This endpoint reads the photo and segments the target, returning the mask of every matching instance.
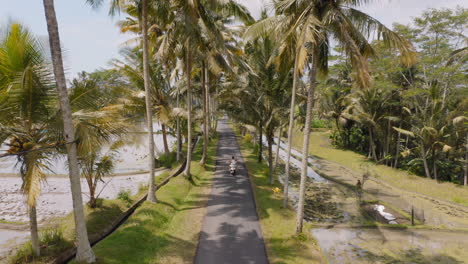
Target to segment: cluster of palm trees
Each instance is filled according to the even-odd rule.
[[[121,114],[121,105],[112,89],[101,89],[93,78],[83,73],[71,83],[67,100],[73,124],[74,141],[66,140],[63,122],[63,110],[58,107],[60,96],[57,91],[53,76],[43,43],[35,37],[24,27],[19,24],[12,23],[3,34],[0,44],[0,142],[8,147],[7,152],[0,155],[16,157],[23,183],[21,188],[27,198],[31,228],[32,245],[36,255],[40,255],[36,215],[36,203],[40,193],[41,183],[51,171],[50,165],[52,160],[64,154],[69,146],[74,144],[77,161],[81,168],[80,173],[87,181],[91,195],[89,205],[94,208],[96,204],[96,186],[101,177],[112,172],[113,164],[112,155],[103,155],[101,151],[103,147],[115,141],[127,131],[127,125]],[[81,186],[78,193],[81,201]]]
[[[418,62],[410,66],[401,64],[396,58],[397,52],[383,50],[380,42],[373,43],[381,58],[370,61],[371,75],[375,82],[369,89],[363,90],[353,87],[352,65],[342,59],[337,60],[328,79],[323,82],[322,89],[321,111],[333,119],[336,130],[333,136],[334,143],[340,147],[366,153],[371,160],[396,168],[403,168],[436,180],[450,181],[467,185],[468,169],[467,159],[466,100],[466,36],[458,30],[468,24],[466,17],[467,10],[462,8],[456,10],[442,9],[425,11],[421,17],[415,18],[412,26],[396,25],[395,29],[414,43],[418,54]]]
[[[147,201],[157,202],[154,186],[155,146],[153,136],[153,119],[157,119],[162,128],[165,154],[169,154],[166,134],[177,134],[177,158],[182,159],[182,136],[187,146],[191,146],[196,123],[203,124],[204,139],[202,165],[206,163],[210,130],[216,129],[218,116],[216,96],[225,75],[231,76],[246,66],[237,57],[243,52],[238,44],[241,32],[240,27],[231,25],[241,22],[252,23],[252,18],[246,8],[233,1],[110,1],[110,13],[123,12],[127,14],[126,20],[119,22],[122,32],[132,32],[137,34],[136,38],[129,41],[129,47],[122,50],[122,59],[113,61],[114,69],[106,72],[89,74],[83,73],[73,80],[69,90],[64,74],[57,20],[53,0],[43,0],[49,34],[50,62],[41,43],[19,24],[12,24],[2,41],[0,49],[2,68],[0,72],[0,106],[1,116],[0,139],[9,145],[8,153],[1,156],[16,156],[20,165],[23,182],[22,189],[27,196],[30,215],[32,244],[34,253],[40,255],[35,203],[40,191],[40,183],[45,177],[49,160],[67,152],[76,230],[77,260],[89,263],[96,261],[88,240],[81,191],[80,175],[86,179],[91,194],[90,207],[96,206],[96,187],[99,180],[113,169],[113,150],[122,144],[122,136],[127,132],[132,121],[146,119],[147,124],[149,153],[149,185]],[[191,151],[187,151],[185,175],[190,178]],[[94,9],[100,7],[104,2],[87,0]],[[111,147],[108,153],[101,153],[104,145]]]
[[[409,66],[414,62],[414,53],[411,43],[376,20],[357,9],[368,1],[340,1],[336,0],[324,1],[281,0],[273,1],[275,16],[265,17],[247,28],[244,36],[247,61],[254,61],[250,69],[251,73],[244,78],[245,90],[237,109],[232,110],[240,121],[257,128],[260,135],[264,132],[267,138],[270,164],[270,181],[273,182],[272,173],[272,156],[271,145],[275,131],[288,123],[288,136],[286,170],[284,189],[284,206],[287,206],[288,198],[289,163],[295,120],[305,116],[303,147],[302,152],[303,156],[299,192],[296,232],[302,233],[305,183],[307,174],[307,160],[309,148],[309,138],[317,85],[317,77],[328,75],[328,62],[331,51],[330,43],[334,41],[343,51],[352,68],[354,78],[353,83],[364,92],[370,89],[371,81],[368,60],[378,54],[368,39],[381,39],[385,46],[398,50],[403,63]],[[252,53],[248,53],[249,47],[257,48]],[[289,120],[285,120],[284,113],[289,113]],[[231,104],[231,108],[236,108],[236,104]],[[300,102],[295,102],[298,95]],[[249,107],[255,108],[249,112]]]

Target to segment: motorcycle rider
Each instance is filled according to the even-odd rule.
[[[229,170],[232,175],[234,174],[236,170],[236,166],[237,162],[234,156],[233,155],[229,165]]]

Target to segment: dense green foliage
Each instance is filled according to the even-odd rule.
[[[32,263],[43,263],[40,261],[44,260],[44,264],[48,260],[52,259],[56,255],[71,247],[72,243],[66,239],[60,229],[54,229],[50,228],[42,231],[39,235],[39,243],[42,249],[42,256],[41,260],[40,260],[34,256],[33,249],[30,241],[21,246],[16,253],[16,254],[9,259],[9,263],[13,264]]]
[[[337,55],[329,76],[321,85],[322,97],[320,110],[334,121],[335,129],[330,138],[336,146],[367,154],[370,159],[393,167],[406,169],[433,179],[462,183],[466,174],[467,130],[468,90],[466,84],[466,53],[463,49],[467,43],[463,30],[468,24],[468,11],[462,8],[455,10],[428,10],[420,17],[414,19],[413,24],[407,25],[394,24],[394,30],[412,41],[418,53],[418,62],[410,67],[406,67],[397,60],[395,51],[385,51],[378,40],[372,44],[379,53],[379,57],[370,61],[371,74],[373,81],[369,89],[361,90],[354,85],[354,77],[352,67],[341,56]]]

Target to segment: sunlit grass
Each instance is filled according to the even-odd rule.
[[[60,241],[63,246],[62,250],[57,250],[53,249],[42,252],[45,253],[40,257],[31,257],[33,256],[31,245],[29,241],[20,246],[18,251],[14,255],[10,256],[8,262],[11,263],[30,263],[33,258],[34,263],[47,263],[56,257],[66,249],[71,247],[75,238],[74,220],[73,213],[71,213],[65,216],[53,218],[48,220],[49,223],[42,229],[47,230],[54,230],[62,235]],[[98,207],[93,209],[88,207],[87,205],[84,206],[88,233],[90,238],[98,235],[102,230],[110,225],[114,222],[133,204],[128,201],[138,201],[147,191],[147,185],[141,185],[137,194],[128,197],[128,200],[122,199],[114,199],[108,200],[98,199]],[[179,163],[172,163],[172,170],[166,171],[155,177],[155,183],[156,185],[160,183],[170,175],[171,175],[177,170]]]

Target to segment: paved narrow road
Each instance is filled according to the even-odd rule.
[[[212,190],[207,206],[207,212],[203,223],[202,230],[195,260],[195,264],[246,264],[250,263],[261,264],[268,263],[265,247],[259,223],[249,179],[247,175],[245,166],[235,136],[233,132],[225,120],[221,120],[219,125],[218,131],[220,136],[217,154],[216,168]],[[238,159],[237,170],[236,176],[231,176],[228,171],[228,165],[232,155]]]

